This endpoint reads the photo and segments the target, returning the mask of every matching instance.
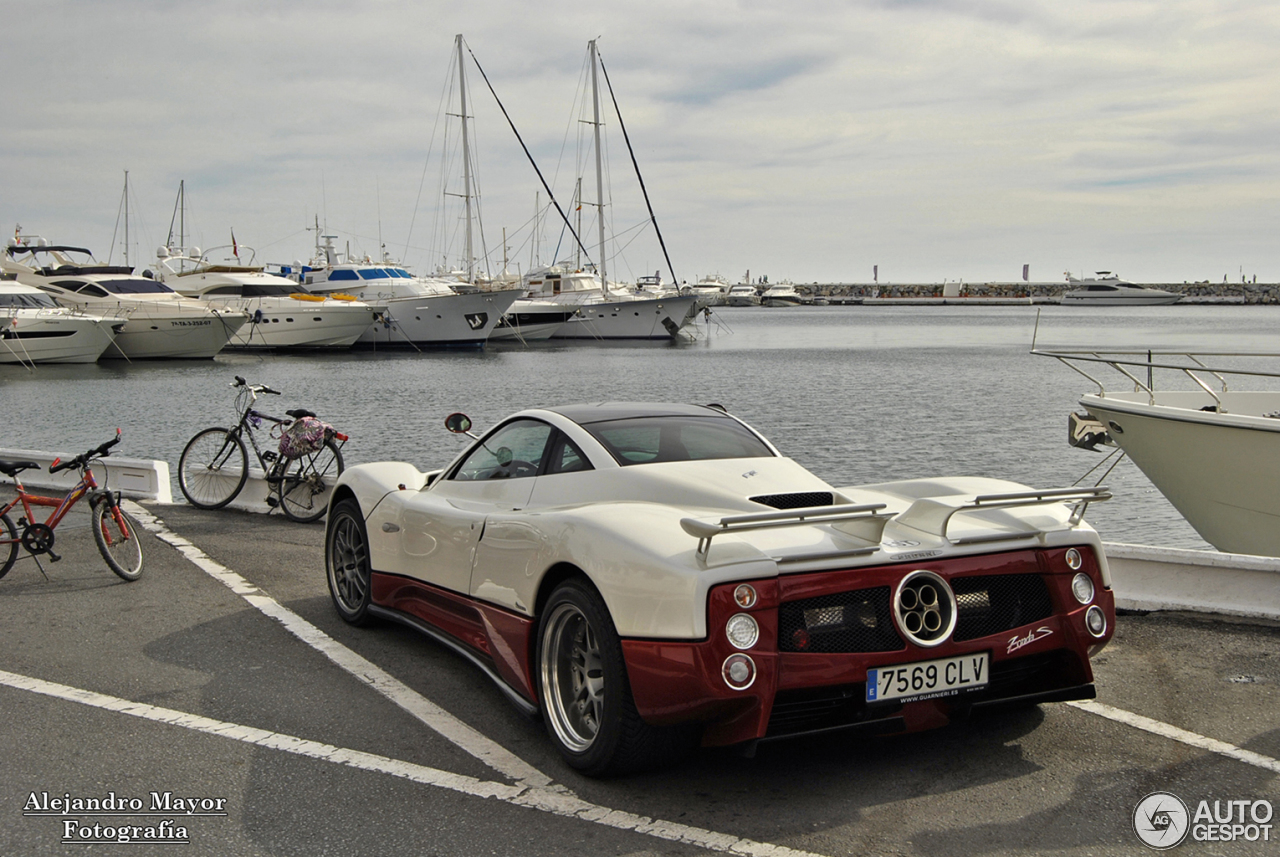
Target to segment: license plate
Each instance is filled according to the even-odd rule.
[[[869,669],[866,690],[867,703],[892,700],[911,701],[951,696],[986,686],[989,678],[989,653],[983,652],[947,658]]]

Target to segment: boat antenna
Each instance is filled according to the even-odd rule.
[[[470,47],[466,45],[468,53],[472,56],[473,61],[503,114],[542,184],[543,188],[547,190],[552,203],[576,241],[579,248],[590,263],[590,255],[563,209],[555,198],[552,191],[509,115]]]
[[[603,73],[625,142],[644,197],[649,214],[652,223],[674,284],[678,284],[679,280],[676,276],[664,241],[660,231],[642,175],[626,130],[625,126],[603,59],[597,51],[596,55]]]

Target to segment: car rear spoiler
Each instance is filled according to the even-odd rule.
[[[855,521],[870,521],[880,523],[876,535],[893,516],[878,514],[887,504],[879,504],[808,507],[777,512],[744,514],[724,517],[717,522],[709,522],[693,518],[682,518],[680,523],[685,532],[700,539],[697,550],[699,557],[705,560],[713,537],[719,534],[818,523],[831,523]]]
[[[1107,487],[1079,488],[1074,487],[983,495],[959,495],[951,497],[917,499],[904,511],[896,515],[880,514],[887,504],[821,506],[774,512],[728,516],[714,522],[682,517],[680,523],[685,532],[698,538],[697,556],[706,561],[712,538],[721,534],[790,526],[860,521],[873,522],[872,534],[877,542],[889,520],[934,535],[954,545],[1018,539],[1038,535],[1040,530],[998,531],[952,540],[948,537],[949,522],[956,513],[1076,503],[1069,522],[1073,527],[1079,524],[1089,503],[1112,499],[1112,494]],[[843,552],[839,555],[857,555],[871,553],[878,549],[878,545]]]

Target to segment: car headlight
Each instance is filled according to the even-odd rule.
[[[1100,639],[1105,633],[1107,629],[1107,624],[1105,615],[1099,606],[1095,605],[1086,610],[1085,621],[1086,627],[1090,634]]]
[[[747,655],[740,653],[735,653],[726,659],[722,667],[722,676],[727,685],[734,690],[745,690],[753,684],[756,676],[756,668],[753,660]]]
[[[1077,573],[1074,577],[1071,584],[1072,592],[1077,601],[1082,605],[1092,603],[1095,592],[1093,583],[1090,577],[1083,573]]]
[[[748,609],[754,606],[757,601],[758,597],[755,589],[749,584],[744,583],[737,586],[734,591],[733,596],[734,600],[741,609]]]
[[[725,629],[728,640],[736,649],[748,649],[755,645],[759,638],[759,628],[754,618],[744,613],[740,613],[731,617],[726,624]]]
[[[1082,565],[1082,557],[1079,551],[1075,548],[1070,548],[1065,555],[1065,561],[1069,568],[1074,571],[1078,571]]]

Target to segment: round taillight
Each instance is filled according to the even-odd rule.
[[[1082,565],[1082,557],[1079,551],[1074,548],[1070,548],[1065,555],[1065,561],[1069,568],[1074,571],[1078,571]]]
[[[1107,629],[1107,623],[1105,615],[1100,607],[1094,605],[1087,610],[1085,616],[1085,621],[1086,627],[1090,634],[1097,638],[1101,638],[1105,633]]]
[[[737,653],[726,658],[722,667],[722,676],[727,685],[734,690],[745,690],[753,684],[756,676],[756,668],[753,660],[745,654]]]
[[[1073,578],[1071,586],[1073,595],[1080,604],[1090,604],[1093,600],[1095,592],[1093,583],[1089,576],[1083,573],[1077,573]]]
[[[792,634],[792,643],[795,649],[802,651],[808,649],[810,641],[810,637],[807,630],[798,627]]]
[[[740,613],[733,616],[727,621],[725,629],[728,640],[736,649],[748,649],[755,645],[759,638],[759,628],[754,618],[748,614]]]
[[[754,606],[758,599],[756,591],[750,584],[740,584],[735,589],[733,595],[735,601],[738,606],[743,609],[748,609]]]

